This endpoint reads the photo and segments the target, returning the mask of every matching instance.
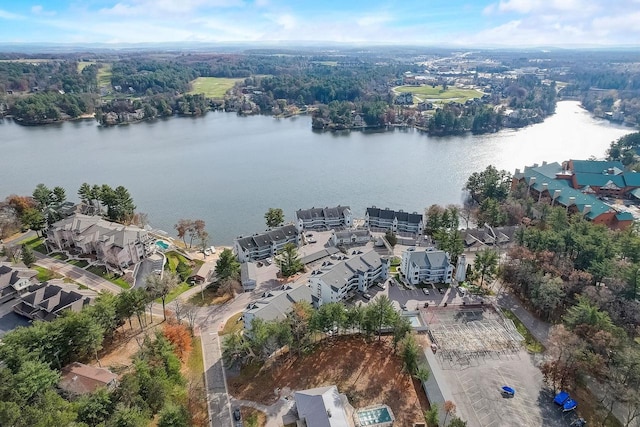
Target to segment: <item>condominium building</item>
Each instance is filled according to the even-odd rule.
[[[317,307],[326,303],[339,302],[352,296],[358,291],[365,292],[377,282],[385,280],[388,274],[388,260],[382,258],[374,251],[364,253],[357,251],[352,256],[337,255],[324,262],[320,269],[312,271],[309,282],[313,295],[314,303]]]
[[[401,261],[400,270],[406,281],[411,284],[415,285],[422,282],[431,283],[451,283],[453,271],[453,265],[451,264],[449,254],[443,251],[426,249],[418,250],[414,248],[409,248],[403,252]]]

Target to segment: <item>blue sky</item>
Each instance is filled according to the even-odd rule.
[[[352,0],[82,0],[69,1],[45,0],[33,2],[26,0],[0,0],[0,42],[112,43],[167,42],[220,42],[327,41],[357,43],[394,43],[428,45],[467,46],[599,46],[640,44],[640,0],[410,0],[398,1]]]

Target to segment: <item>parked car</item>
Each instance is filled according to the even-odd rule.
[[[367,293],[364,293],[363,296],[364,299],[369,300],[371,299],[371,295]]]
[[[241,419],[241,415],[240,410],[239,408],[235,408],[233,411],[233,416],[235,421],[240,421]]]
[[[386,290],[386,285],[383,283],[378,283],[377,286],[383,290]]]
[[[430,293],[428,289],[426,288],[422,288],[423,293],[426,295],[430,295]]]
[[[265,264],[267,265],[271,265],[273,263],[273,259],[271,258],[266,258],[264,261]]]
[[[312,238],[307,238],[307,242],[310,243],[316,243],[317,241],[316,239]]]

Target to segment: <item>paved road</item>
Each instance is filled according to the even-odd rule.
[[[234,300],[219,306],[206,307],[200,310],[196,321],[201,330],[201,334],[207,396],[212,427],[232,427],[231,407],[226,385],[226,379],[221,354],[221,339],[218,335],[218,330],[230,316],[244,309],[252,297],[252,293],[245,293],[237,296]]]

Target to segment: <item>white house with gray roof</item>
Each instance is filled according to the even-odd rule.
[[[349,206],[339,206],[328,208],[330,207],[321,208],[301,209],[296,212],[296,226],[299,232],[306,230],[329,230],[334,228],[351,227],[353,224],[353,216]]]
[[[400,270],[407,282],[414,285],[422,282],[433,283],[451,283],[453,271],[453,265],[451,264],[449,254],[443,251],[426,249],[418,250],[414,248],[409,248],[403,252],[400,266]]]
[[[274,228],[268,231],[250,236],[244,237],[239,237],[234,240],[234,250],[240,262],[256,261],[274,256],[282,250],[285,244],[289,243],[293,243],[298,247],[300,243],[300,236],[296,226],[292,224],[288,224],[280,227]]]
[[[399,232],[404,233],[422,234],[424,229],[423,215],[416,212],[410,213],[401,210],[394,211],[387,208],[381,209],[374,206],[367,209],[365,215],[365,227],[371,230],[378,230],[385,231],[390,230],[397,233]]]
[[[95,254],[99,260],[114,266],[125,268],[140,261],[155,252],[154,240],[145,230],[135,226],[129,226],[107,221],[98,216],[90,216],[82,214],[75,214],[51,225],[47,232],[46,243],[49,249],[58,250],[70,250],[75,249],[84,254]]]
[[[374,251],[363,253],[358,251],[350,256],[342,255],[337,255],[324,262],[320,268],[311,272],[309,283],[313,293],[314,305],[319,306],[326,303],[339,302],[358,291],[365,292],[377,281],[385,280],[388,274],[388,260],[382,258]]]
[[[347,395],[340,394],[336,386],[332,385],[318,388],[296,391],[294,397],[299,420],[297,426],[314,427],[354,427],[354,409],[348,401]]]
[[[302,285],[285,285],[279,290],[269,291],[263,294],[261,299],[251,302],[246,308],[243,313],[242,319],[246,330],[251,330],[253,319],[258,318],[265,321],[280,320],[284,319],[291,310],[294,303],[306,301],[311,304],[312,300],[311,288],[304,284]]]

